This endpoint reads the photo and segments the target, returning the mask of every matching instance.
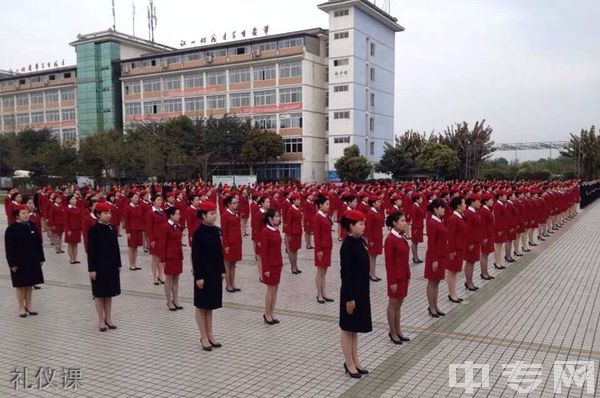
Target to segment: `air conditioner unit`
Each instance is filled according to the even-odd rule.
[[[260,57],[261,53],[261,51],[259,50],[255,50],[253,54],[254,54],[255,57]]]

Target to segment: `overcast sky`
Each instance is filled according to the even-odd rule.
[[[600,122],[600,0],[391,0],[391,12],[407,30],[396,35],[396,106],[395,116],[396,134],[411,129],[426,131],[440,131],[453,122],[465,120],[471,123],[484,117],[493,127],[495,142],[517,142],[545,140],[568,140],[568,133]],[[0,0],[0,69],[15,68],[44,61],[65,60],[66,64],[75,64],[75,52],[67,43],[74,40],[77,34],[103,30],[112,25],[111,0]],[[158,16],[156,41],[176,47],[182,39],[190,41],[205,36],[269,25],[272,34],[328,25],[327,15],[316,7],[322,0],[155,0]],[[147,38],[146,0],[115,0],[117,30],[132,34],[132,2],[136,7],[135,35]]]

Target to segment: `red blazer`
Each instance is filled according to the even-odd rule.
[[[267,226],[265,226],[258,236],[260,247],[260,259],[263,273],[271,271],[283,267],[283,261],[281,251],[281,247],[282,239],[280,233],[277,229],[273,230]]]
[[[290,205],[287,211],[287,229],[286,233],[293,235],[302,235],[302,212],[300,208],[297,208],[292,205]]]
[[[463,217],[460,217],[453,213],[450,217],[448,221],[448,252],[451,253],[465,251],[467,243],[467,228],[466,223]]]
[[[169,260],[176,260],[183,261],[182,240],[182,227],[176,224],[172,224],[168,222],[163,223],[158,226],[157,238],[158,250],[158,255],[161,262],[165,263]]]
[[[62,205],[58,205],[55,203],[51,203],[50,208],[50,218],[52,221],[52,225],[66,225],[67,217],[67,212],[66,207],[61,204]]]
[[[304,231],[307,232],[312,233],[314,228],[313,223],[315,215],[317,211],[316,205],[312,202],[307,200],[301,204],[302,209],[304,226]]]
[[[117,203],[115,202],[116,203],[111,203],[112,206],[111,211],[111,218],[110,223],[113,227],[117,227],[120,225],[121,221],[121,209]]]
[[[427,227],[428,233],[428,242],[426,254],[427,263],[437,261],[439,265],[437,266],[446,266],[449,258],[448,237],[448,228],[443,223],[438,221],[431,217],[428,221]]]
[[[136,232],[144,230],[144,210],[142,206],[138,204],[139,205],[134,206],[130,203],[124,207],[123,212],[123,219],[126,232]]]
[[[281,214],[283,225],[283,230],[284,234],[290,233],[288,231],[289,224],[288,221],[288,213],[290,206],[291,208],[291,202],[290,204],[289,200],[283,199],[281,202]]]
[[[251,230],[252,236],[251,236],[253,240],[258,240],[260,233],[264,227],[264,211],[263,213],[257,205],[252,213],[251,222]]]
[[[65,224],[67,230],[76,231],[81,231],[82,227],[83,218],[82,214],[82,210],[78,207],[70,207],[70,205],[67,209],[66,220],[66,226]]]
[[[506,205],[502,204],[500,200],[496,200],[493,205],[493,213],[495,221],[495,229],[496,233],[502,231],[508,231],[508,225],[506,217],[507,217],[506,212]]]
[[[188,230],[188,234],[190,238],[190,243],[194,232],[200,224],[201,220],[197,217],[197,213],[198,209],[193,207],[190,205],[186,210],[186,222]]]
[[[425,210],[422,204],[420,206],[413,202],[412,207],[412,216],[411,233],[416,233],[412,231],[422,232],[424,228]]]
[[[180,225],[182,229],[186,229],[186,221],[187,221],[185,216],[188,205],[185,201],[176,199],[175,202],[176,207],[180,210],[180,216],[181,214],[180,221]]]
[[[494,226],[495,222],[494,221],[494,215],[492,210],[482,205],[479,211],[481,222],[481,229],[483,237],[493,241],[494,237],[495,228]]]
[[[83,215],[82,222],[82,231],[84,243],[84,247],[87,253],[88,237],[88,233],[90,228],[97,223],[97,219],[91,215],[90,211],[85,210]]]
[[[9,195],[4,198],[4,207],[5,213],[8,219],[10,220],[12,215],[10,214],[12,213],[11,204],[12,201]],[[10,221],[9,224],[11,223]]]
[[[331,250],[333,246],[331,230],[332,222],[330,218],[326,215],[322,215],[321,212],[317,212],[314,217],[313,221],[314,237],[314,243],[315,253],[317,253],[326,250]]]
[[[409,245],[405,238],[395,231],[391,231],[386,237],[384,245],[384,254],[386,273],[387,278],[386,279],[388,286],[406,280],[410,279],[409,254]]]
[[[383,241],[383,227],[385,223],[383,215],[378,211],[371,209],[366,212],[365,230],[364,235],[368,242],[377,241]]]
[[[222,213],[221,220],[222,240],[222,244],[223,248],[228,247],[232,244],[238,244],[242,242],[241,222],[239,214],[233,214],[227,209]]]
[[[160,226],[168,221],[167,217],[163,211],[158,212],[153,209],[147,213],[146,218],[146,225],[149,241],[153,241],[157,240]]]
[[[483,232],[482,226],[481,217],[476,211],[474,212],[469,209],[467,209],[464,214],[465,214],[466,230],[466,245],[473,245],[482,242],[482,238]]]
[[[240,215],[242,219],[246,219],[249,218],[250,214],[250,204],[248,198],[244,195],[239,195],[239,207]]]

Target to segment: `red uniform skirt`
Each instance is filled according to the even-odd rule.
[[[397,282],[397,284],[396,293],[391,290],[390,284],[388,284],[387,289],[387,293],[388,297],[402,299],[406,297],[408,291],[409,281],[408,279],[406,280],[402,280]]]
[[[132,232],[128,232],[129,236],[127,240],[128,244],[128,247],[135,248],[139,247],[143,245],[143,231],[130,231]]]
[[[238,242],[240,243],[233,243],[229,244],[229,253],[226,253],[224,249],[223,250],[223,255],[224,261],[230,262],[234,262],[241,261],[242,257],[242,242]]]
[[[292,251],[296,251],[300,249],[301,247],[302,235],[300,234],[290,234],[285,237],[288,239],[288,249]]]
[[[280,279],[282,267],[277,267],[279,268],[271,268],[269,272],[270,272],[269,276],[267,277],[264,272],[263,272],[261,280],[262,283],[266,285],[272,286],[277,285],[280,283]]]
[[[423,242],[423,229],[421,228],[417,229],[413,228],[411,228],[411,242],[414,243],[419,243]]]
[[[68,244],[76,244],[81,242],[81,235],[82,231],[80,230],[68,230],[64,238],[64,242]]]
[[[323,259],[319,260],[317,255],[317,251],[315,249],[314,256],[315,262],[315,266],[319,268],[326,268],[330,266],[331,264],[331,248],[324,248],[322,258]]]
[[[494,239],[494,243],[503,243],[507,241],[507,231],[503,230],[498,230],[500,231],[495,231]]]
[[[152,239],[149,238],[148,251],[150,255],[154,255],[157,256],[159,255],[158,250],[158,242],[156,238]]]
[[[467,246],[467,249],[465,253],[465,260],[469,262],[475,262],[480,260],[481,246],[481,244],[477,242],[473,244],[473,247],[471,251]]]
[[[462,267],[465,254],[463,251],[456,251],[456,253],[453,259],[449,259],[447,267],[448,270],[455,272],[460,272],[462,271]]]
[[[383,242],[380,240],[373,240],[368,242],[368,254],[371,255],[380,255],[382,254],[383,246]]]
[[[177,260],[167,259],[165,265],[164,269],[164,273],[167,275],[177,275],[182,273],[182,260]]]
[[[486,243],[481,245],[481,252],[485,254],[493,253],[494,251],[494,243],[492,238],[488,237]]]
[[[53,233],[57,235],[60,235],[64,233],[64,225],[62,224],[55,224],[57,225],[53,225],[52,228]]]
[[[511,227],[513,228],[509,229],[507,236],[508,237],[508,241],[511,241],[516,240],[517,234],[517,227]]]
[[[438,261],[437,269],[434,272],[432,265],[433,261],[432,261],[430,256],[426,254],[425,264],[424,269],[424,278],[430,280],[435,280],[437,281],[445,279],[445,273],[446,265],[443,261]]]

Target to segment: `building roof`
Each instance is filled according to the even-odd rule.
[[[95,43],[109,41],[115,41],[119,43],[128,45],[132,47],[143,49],[149,52],[154,52],[152,53],[175,50],[175,48],[165,45],[147,40],[111,29],[85,34],[78,34],[77,39],[69,44],[72,46],[88,43]]]
[[[68,66],[47,69],[41,69],[36,71],[30,72],[15,73],[4,76],[0,73],[0,81],[14,80],[39,76],[47,75],[55,73],[59,73],[72,71],[76,71],[76,65]]]
[[[368,0],[330,0],[325,3],[318,5],[319,9],[328,12],[332,10],[344,7],[354,6],[360,9],[366,13],[377,19],[389,28],[396,32],[400,32],[406,29],[397,23],[397,19],[386,12]]]
[[[139,57],[121,60],[121,62],[127,62],[156,58],[157,55],[162,56],[169,55],[180,55],[203,51],[240,46],[261,43],[288,38],[302,36],[312,36],[317,37],[320,35],[327,34],[328,30],[321,28],[314,28],[310,29],[296,31],[279,34],[256,37],[252,37],[244,39],[204,45],[184,48],[176,50],[167,51],[157,54],[146,54]]]

